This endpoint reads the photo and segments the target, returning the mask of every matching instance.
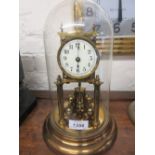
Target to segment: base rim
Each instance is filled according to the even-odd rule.
[[[115,120],[114,121],[113,117],[109,116],[110,120],[109,118],[107,125],[101,130],[97,133],[97,136],[92,137],[89,139],[78,140],[73,141],[74,137],[71,138],[73,139],[66,139],[64,133],[57,133],[51,126],[51,124],[49,124],[50,120],[50,114],[46,119],[44,123],[43,130],[43,137],[45,142],[50,149],[57,154],[58,153],[62,155],[96,155],[102,152],[105,152],[110,149],[113,145],[117,136],[117,126]],[[91,139],[94,138],[94,140]]]

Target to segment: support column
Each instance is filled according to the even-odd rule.
[[[59,116],[59,121],[62,125],[63,121],[64,112],[63,99],[63,81],[60,75],[58,75],[56,84],[57,86],[57,94],[58,102]]]
[[[96,128],[99,124],[99,109],[100,95],[100,87],[101,83],[99,77],[99,75],[97,75],[95,79],[94,86],[94,104],[95,108],[94,113],[94,125]]]

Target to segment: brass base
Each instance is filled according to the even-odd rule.
[[[68,155],[93,155],[98,154],[98,153],[107,151],[113,144],[116,138],[117,134],[117,130],[116,123],[113,118],[109,117],[111,118],[109,120],[105,120],[104,124],[100,127],[95,129],[93,129],[90,131],[77,131],[69,129],[64,128],[62,129],[52,118],[51,113],[46,119],[43,128],[43,136],[46,143],[51,150],[57,154]]]

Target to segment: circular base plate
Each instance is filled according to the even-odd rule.
[[[46,143],[51,150],[57,154],[68,155],[93,155],[97,154],[101,152],[104,152],[110,148],[113,144],[116,138],[117,134],[117,130],[116,123],[113,118],[110,117],[110,119],[105,121],[105,122],[100,128],[92,129],[92,131],[74,131],[70,129],[69,130],[61,127],[57,125],[50,115],[46,118],[43,128],[43,136]]]

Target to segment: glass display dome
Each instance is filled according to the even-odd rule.
[[[110,84],[112,55],[113,39],[113,32],[111,22],[103,9],[96,3],[90,0],[64,0],[51,11],[47,19],[44,32],[44,39],[47,67],[52,106],[51,112],[45,121],[43,133],[44,139],[48,146],[54,151],[64,154],[80,155],[89,154],[94,154],[108,149],[114,142],[116,135],[116,126],[115,122],[111,117],[109,113],[109,94]]]

